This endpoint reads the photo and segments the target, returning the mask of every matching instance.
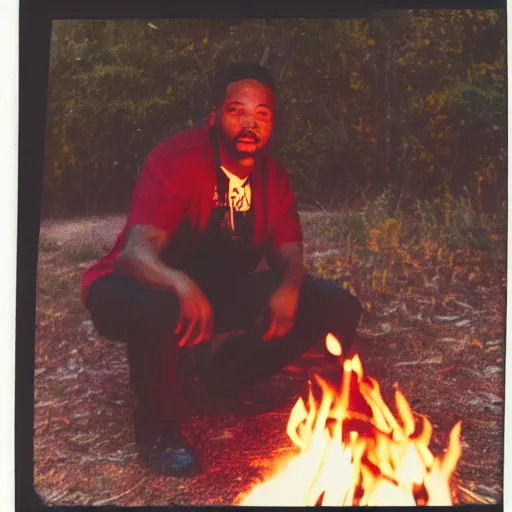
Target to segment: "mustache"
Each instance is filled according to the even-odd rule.
[[[261,141],[260,140],[259,136],[257,134],[250,130],[246,130],[239,132],[234,138],[235,142],[236,141],[241,138],[252,138],[257,142]]]

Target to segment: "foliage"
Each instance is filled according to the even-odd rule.
[[[387,188],[359,212],[349,211],[330,217],[328,223],[319,223],[305,222],[305,229],[309,237],[336,244],[339,250],[330,262],[316,262],[311,270],[322,277],[345,280],[346,275],[353,279],[343,283],[355,294],[372,295],[377,292],[394,294],[401,290],[408,294],[426,286],[451,286],[463,277],[470,280],[482,279],[483,273],[497,265],[502,265],[506,260],[506,225],[498,220],[496,216],[478,213],[469,199],[463,197],[456,199],[449,195],[438,201],[415,200],[408,209],[396,212],[394,195]],[[426,279],[427,274],[432,281]]]
[[[393,193],[390,189],[386,189],[373,200],[367,203],[364,208],[364,218],[367,226],[373,226],[379,223],[386,222],[389,218],[393,216],[393,208],[395,201]]]
[[[436,211],[435,204],[424,200],[415,200],[412,206],[408,224],[408,236],[412,241],[419,240],[431,241],[435,239],[438,239],[440,226],[439,227],[438,216]]]
[[[385,189],[392,191],[396,212],[409,208],[416,201],[441,201],[448,195],[456,200],[470,192],[477,214],[505,212],[506,150],[506,123],[505,10],[385,10],[367,18],[344,19],[222,20],[56,20],[52,37],[44,191],[44,214],[73,215],[124,211],[128,206],[132,187],[150,150],[164,138],[180,130],[204,123],[208,115],[211,78],[216,67],[241,58],[262,62],[274,71],[279,87],[279,116],[272,149],[288,169],[302,203],[320,201],[330,209],[344,205],[358,209]]]

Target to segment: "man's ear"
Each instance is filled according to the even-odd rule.
[[[213,106],[209,114],[208,121],[209,126],[213,127],[216,123],[217,117],[217,110],[216,106]]]

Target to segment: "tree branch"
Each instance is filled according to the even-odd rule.
[[[259,62],[260,66],[266,66],[266,63],[267,65],[270,50],[270,46],[268,45],[267,44],[262,55]]]

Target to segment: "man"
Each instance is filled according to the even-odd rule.
[[[131,208],[124,228],[111,251],[85,272],[82,289],[83,300],[99,333],[108,339],[127,342],[131,381],[138,399],[134,415],[135,436],[141,459],[154,470],[163,474],[181,476],[197,474],[201,469],[198,455],[182,434],[179,428],[189,411],[178,377],[178,356],[184,349],[210,339],[213,333],[244,332],[228,339],[200,373],[201,382],[211,395],[234,399],[237,395],[290,363],[331,332],[340,337],[347,351],[363,310],[356,298],[328,281],[307,276],[303,265],[301,227],[289,178],[281,166],[265,152],[274,128],[276,105],[274,80],[266,69],[252,63],[239,63],[231,66],[215,88],[209,124],[171,136],[152,151],[134,190]],[[271,270],[255,271],[265,255]]]

